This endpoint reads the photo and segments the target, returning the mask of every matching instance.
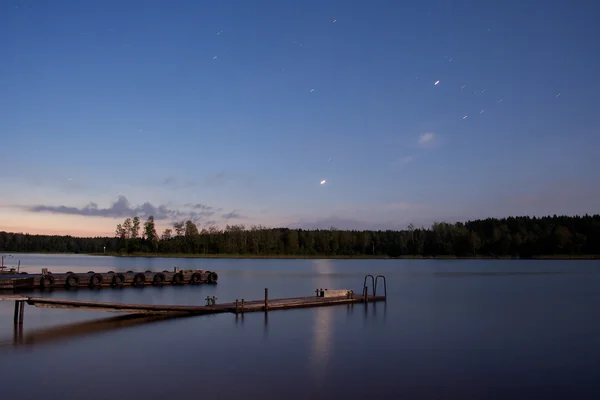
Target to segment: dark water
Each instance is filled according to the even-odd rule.
[[[13,332],[13,302],[0,302],[0,399],[69,398],[102,399],[166,399],[231,398],[283,399],[336,398],[600,398],[600,261],[322,260],[259,260],[125,259],[102,257],[19,255],[22,263],[31,273],[47,266],[52,272],[167,269],[174,267],[216,269],[220,277],[217,286],[156,287],[67,291],[61,290],[37,295],[63,298],[162,304],[203,304],[206,295],[216,295],[219,301],[228,302],[237,298],[261,299],[267,286],[271,298],[311,295],[317,287],[360,290],[365,273],[386,275],[388,282],[388,303],[332,307],[249,314],[237,319],[231,314],[170,319],[130,318],[117,314],[45,309],[26,306],[23,333]]]

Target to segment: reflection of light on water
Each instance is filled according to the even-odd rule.
[[[313,345],[311,351],[311,363],[313,368],[313,372],[324,379],[323,371],[325,371],[332,354],[332,348],[331,348],[333,332],[333,317],[334,307],[319,307],[314,309],[315,317],[313,336]],[[334,266],[331,260],[322,259],[324,260],[314,260],[313,262],[317,275],[317,281],[319,288],[328,289],[341,289],[333,287],[333,283],[331,275],[334,270]]]
[[[333,273],[334,269],[335,269],[331,259],[317,259],[313,260],[313,264],[317,273],[322,276],[319,277],[319,281],[321,281],[323,277],[323,280],[328,280],[328,275],[332,273]]]
[[[316,316],[314,326],[313,344],[311,354],[311,359],[312,365],[316,372],[320,372],[326,369],[326,366],[331,357],[332,348],[331,350],[333,330],[333,317],[332,312],[335,311],[333,307],[319,307],[315,309]]]

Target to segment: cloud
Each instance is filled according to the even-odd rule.
[[[203,216],[210,216],[214,215],[217,211],[222,211],[222,208],[218,208],[211,206],[199,203],[197,204],[191,204],[187,203],[189,204],[185,204],[185,206],[194,210],[199,210],[194,212],[197,214]]]
[[[433,132],[428,132],[421,134],[418,142],[419,146],[424,147],[426,147],[431,145],[435,142],[437,135]]]
[[[124,217],[134,215],[153,215],[158,219],[170,211],[164,206],[156,207],[149,203],[145,203],[140,206],[132,207],[126,197],[120,195],[116,202],[107,208],[99,208],[96,203],[91,202],[84,207],[80,208],[61,205],[57,206],[39,205],[26,207],[27,210],[33,212],[46,212],[62,214],[89,216],[110,217]]]
[[[160,205],[156,206],[148,202],[135,206],[131,204],[125,196],[119,196],[117,200],[110,207],[104,208],[100,208],[97,203],[91,202],[85,206],[80,208],[62,205],[57,206],[45,205],[40,205],[21,207],[27,211],[37,213],[48,213],[94,217],[117,218],[124,218],[138,216],[141,218],[146,218],[151,215],[158,221],[172,221],[188,219],[196,223],[203,222],[205,218],[213,215],[222,209],[202,204],[191,204],[185,205],[183,209],[176,208],[172,208],[166,205]]]
[[[244,219],[247,217],[243,216],[236,211],[235,210],[229,213],[223,214],[222,213],[221,217],[228,220],[229,219]]]
[[[189,205],[191,208],[205,210],[210,210],[214,209],[214,207],[200,203],[196,203],[198,204],[191,204]]]

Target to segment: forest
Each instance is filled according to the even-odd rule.
[[[275,257],[442,257],[502,257],[529,258],[543,256],[600,256],[600,215],[568,216],[553,216],[542,217],[514,217],[499,219],[492,218],[456,223],[438,222],[428,228],[409,226],[403,230],[367,231],[330,229],[324,230],[308,230],[254,226],[248,229],[242,225],[228,225],[223,229],[212,227],[199,230],[193,221],[178,221],[159,235],[156,230],[154,218],[150,215],[144,223],[137,217],[126,219],[116,227],[114,237],[81,237],[0,232],[0,252],[37,252],[127,255],[141,254],[152,255],[173,255]]]

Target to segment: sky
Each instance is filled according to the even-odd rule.
[[[300,228],[393,229],[489,217],[591,214],[599,212],[600,85],[596,76],[600,68],[600,3],[588,1],[356,1],[258,1],[0,0],[0,161],[0,231],[81,235],[114,235],[115,225],[127,217],[154,215],[160,231],[176,220],[192,219],[200,228],[238,224]]]

